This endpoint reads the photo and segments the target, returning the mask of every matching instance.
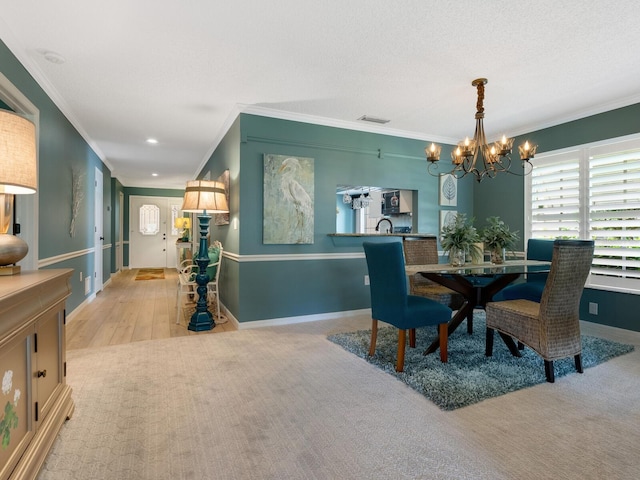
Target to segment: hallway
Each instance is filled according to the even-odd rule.
[[[79,308],[66,323],[66,342],[67,350],[89,348],[190,335],[206,334],[237,330],[231,322],[217,324],[211,332],[192,332],[187,329],[188,317],[193,311],[195,304],[184,304],[180,325],[176,323],[176,304],[177,270],[165,268],[165,279],[135,281],[137,269],[127,269],[113,276],[111,282],[96,297],[91,303]]]

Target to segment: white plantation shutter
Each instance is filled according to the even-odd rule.
[[[612,150],[602,147],[592,148],[589,152],[589,237],[595,239],[596,249],[591,273],[593,283],[604,286],[633,286],[640,288],[640,147],[637,143],[630,145],[625,143]],[[623,150],[626,146],[630,150]]]
[[[548,156],[543,159],[536,160],[531,176],[531,216],[531,238],[580,238],[580,160],[578,151],[572,151]]]
[[[640,135],[582,146],[573,149],[539,155],[534,162],[534,168],[526,183],[527,238],[570,238],[593,239],[595,243],[594,259],[587,286],[640,294]]]

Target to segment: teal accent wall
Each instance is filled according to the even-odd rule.
[[[39,233],[38,246],[39,262],[53,263],[44,268],[71,268],[75,270],[71,280],[72,294],[67,303],[67,311],[72,311],[86,299],[83,283],[79,279],[79,271],[85,275],[93,275],[94,269],[93,237],[95,200],[93,187],[96,167],[103,172],[103,204],[105,209],[103,213],[105,244],[113,244],[110,214],[107,208],[111,203],[111,172],[74,127],[10,51],[4,43],[0,41],[0,72],[39,109],[39,170],[38,193],[38,225]],[[83,177],[84,198],[76,222],[75,236],[70,236],[72,169],[76,169]],[[103,249],[103,281],[108,280],[111,270],[112,249]]]
[[[241,114],[198,176],[210,171],[213,180],[226,168],[230,168],[230,207],[231,225],[212,227],[212,239],[220,239],[230,256],[225,259],[221,273],[221,299],[234,317],[243,322],[323,314],[369,308],[369,287],[364,285],[366,266],[364,258],[333,259],[330,254],[362,254],[362,238],[335,238],[327,235],[336,231],[336,185],[341,184],[375,185],[416,191],[414,199],[414,223],[421,233],[435,233],[439,230],[438,179],[427,174],[423,150],[427,142],[396,137],[245,114]],[[309,245],[265,245],[262,240],[263,220],[263,154],[300,156],[314,158],[315,189],[314,224],[314,243]],[[459,183],[460,190],[458,210],[470,214],[473,200],[471,182],[466,179]],[[451,146],[444,146],[443,158],[450,154]],[[320,259],[306,259],[304,255],[316,255]],[[233,228],[234,220],[238,221],[238,231]]]
[[[513,145],[519,145],[527,139],[537,145],[539,153],[551,151],[628,135],[640,132],[640,103],[628,106],[530,133],[516,138]],[[524,230],[524,178],[510,175],[502,175],[497,178],[485,181],[475,185],[473,203],[475,217],[480,220],[490,215],[498,215],[515,230],[519,230],[522,238]],[[640,319],[631,313],[640,310],[640,295],[622,293],[590,289],[585,289],[581,301],[581,319],[636,331],[640,331]],[[599,306],[597,316],[588,313],[588,302],[596,302]],[[518,248],[522,250],[524,246],[522,239]],[[535,157],[532,161],[535,169]]]

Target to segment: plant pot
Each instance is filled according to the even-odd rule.
[[[491,263],[494,264],[500,264],[504,263],[505,253],[505,249],[501,248],[496,248],[491,250]]]
[[[452,248],[449,253],[449,258],[451,266],[462,266],[465,264],[465,260],[466,252],[462,249]]]
[[[476,256],[472,255],[471,252],[467,252],[467,261],[472,263],[473,264],[482,264],[484,261],[484,243],[482,242],[475,242],[477,243],[472,244],[476,246],[477,253],[478,252]]]

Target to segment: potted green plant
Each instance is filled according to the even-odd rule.
[[[481,238],[484,243],[485,248],[489,250],[491,254],[491,263],[500,264],[504,262],[504,251],[509,250],[513,251],[516,243],[519,239],[518,231],[510,231],[509,227],[497,216],[487,218],[488,225],[481,230]]]
[[[483,254],[482,250],[477,244],[479,241],[479,236],[476,228],[472,225],[473,219],[467,221],[466,214],[458,213],[454,221],[445,225],[442,229],[440,239],[442,247],[445,253],[448,253],[451,265],[458,266],[464,265],[467,251],[473,259],[481,258]]]

